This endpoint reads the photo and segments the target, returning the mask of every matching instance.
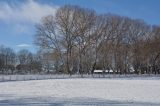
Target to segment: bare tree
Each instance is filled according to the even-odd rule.
[[[35,43],[44,49],[48,51],[52,55],[49,59],[53,60],[55,70],[60,70],[57,72],[69,73],[67,74],[80,73],[81,75],[89,73],[88,74],[92,73],[96,69],[108,70],[112,69],[114,73],[126,74],[129,73],[131,68],[135,70],[135,73],[150,73],[151,70],[156,73],[159,73],[159,67],[158,67],[160,59],[158,58],[160,57],[159,46],[154,46],[159,44],[159,27],[152,27],[144,22],[143,20],[136,20],[125,17],[120,16],[111,14],[102,14],[98,15],[95,11],[89,9],[83,8],[76,6],[67,5],[60,7],[57,11],[56,16],[47,16],[43,18],[41,22],[36,26],[37,30],[37,34],[35,36]]]
[[[152,69],[151,68],[152,72],[156,73],[155,74],[159,73],[159,69],[160,70],[158,66],[159,66],[160,52],[160,45],[159,47],[160,41],[160,27],[158,26],[153,26],[152,29],[152,33],[150,34],[152,34],[148,43],[146,44],[148,48],[147,47],[150,59],[148,60],[150,60],[150,64]]]

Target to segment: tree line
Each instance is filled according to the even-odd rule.
[[[160,74],[160,26],[146,24],[143,20],[136,19],[132,19],[128,17],[121,16],[108,13],[106,14],[97,14],[94,10],[71,5],[66,5],[59,8],[57,11],[55,16],[51,15],[43,17],[40,23],[36,24],[36,33],[34,37],[35,41],[34,43],[39,46],[42,51],[49,55],[49,60],[53,62],[54,69],[58,73],[66,73],[71,75],[77,73],[82,74],[93,74],[94,70],[98,69],[103,70],[113,70],[113,73],[122,74],[127,74],[131,73],[131,69],[137,74]]]
[[[42,64],[40,58],[38,54],[34,54],[29,51],[24,49],[19,51],[19,52],[16,53],[12,48],[6,47],[2,45],[0,47],[0,74],[25,74],[38,73],[42,71]]]
[[[95,70],[113,70],[113,74],[128,74],[132,73],[139,74],[160,74],[160,26],[146,24],[143,20],[133,19],[127,17],[111,14],[110,13],[104,14],[97,14],[94,10],[71,5],[66,5],[57,9],[56,16],[50,15],[43,17],[40,23],[36,24],[36,33],[34,37],[34,43],[40,47],[38,52],[34,54],[27,50],[21,50],[17,53],[11,48],[0,45],[0,74],[32,74],[43,73],[73,74],[93,74]]]

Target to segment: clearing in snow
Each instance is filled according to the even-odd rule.
[[[63,106],[68,105],[66,106],[83,105],[90,105],[95,106],[99,105],[104,106],[140,106],[159,106],[160,104],[160,80],[158,79],[148,79],[150,80],[144,79],[103,79],[81,78],[74,78],[72,79],[61,79],[43,80],[21,81],[4,82],[0,82],[0,106],[20,105],[37,106],[37,105],[48,106],[52,105],[53,106]]]

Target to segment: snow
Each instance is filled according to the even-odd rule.
[[[105,70],[105,72],[108,72],[113,73],[113,70]]]
[[[94,70],[94,73],[102,73],[104,71],[102,70]]]
[[[94,70],[94,73],[101,73],[106,72],[109,73],[107,72],[113,73],[113,70]]]
[[[42,80],[22,81],[0,82],[0,106],[3,105],[7,106],[14,105],[27,105],[31,106],[32,105],[45,105],[51,106],[49,105],[63,106],[67,105],[71,106],[78,105],[90,105],[95,106],[99,105],[106,106],[140,106],[159,106],[160,104],[160,80],[158,79],[152,79],[154,80],[148,79],[149,80],[143,79],[117,79],[111,78],[113,79],[93,78],[73,78],[71,79],[62,79]]]

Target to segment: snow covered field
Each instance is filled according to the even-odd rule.
[[[40,80],[22,81],[0,82],[0,106],[8,106],[12,105],[17,106],[17,105],[38,106],[76,106],[86,105],[93,106],[129,106],[160,106],[160,80],[156,78],[148,79],[135,79],[113,79],[115,78],[110,79],[106,79],[100,78],[101,79],[94,78],[96,79],[90,78],[73,78],[71,79],[60,79]]]

